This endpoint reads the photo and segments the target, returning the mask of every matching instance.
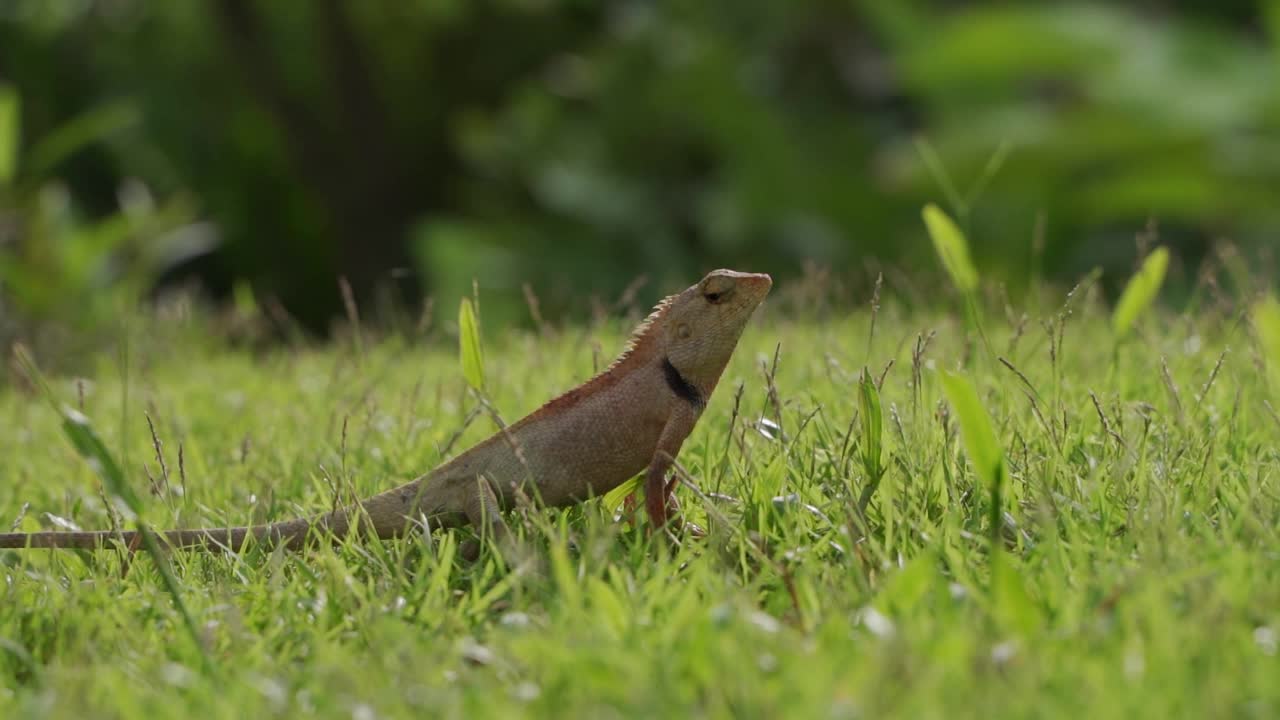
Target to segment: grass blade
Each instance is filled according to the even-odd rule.
[[[64,406],[61,411],[63,419],[62,428],[81,456],[98,475],[111,494],[121,499],[134,514],[142,546],[151,557],[160,573],[163,584],[183,620],[191,639],[207,664],[208,658],[198,629],[182,598],[181,590],[166,556],[155,534],[142,519],[143,507],[141,500],[126,483],[122,470],[85,415],[71,408]]]
[[[1002,553],[997,553],[992,557],[991,580],[991,595],[990,599],[996,620],[1006,631],[1025,636],[1034,633],[1040,626],[1043,619],[1039,608],[1029,591],[1027,580],[1014,564],[1012,557]]]
[[[926,167],[956,211],[965,214],[968,208],[947,171],[939,155],[930,142],[925,137],[917,137],[914,142],[915,147]]]
[[[934,204],[930,203],[923,208],[922,215],[927,229],[937,253],[950,277],[957,288],[967,295],[977,289],[979,277],[971,259],[966,238],[961,230],[948,215]]]
[[[1169,260],[1169,254],[1166,247],[1160,246],[1147,256],[1139,270],[1131,279],[1122,294],[1113,313],[1112,326],[1117,337],[1123,337],[1140,317],[1150,306],[1158,294],[1163,283]]]
[[[62,420],[61,426],[64,433],[78,453],[98,476],[110,494],[121,499],[133,514],[143,548],[151,557],[161,576],[162,582],[183,620],[185,626],[207,669],[213,668],[194,620],[182,598],[181,590],[165,554],[155,534],[142,519],[144,507],[140,498],[127,483],[121,467],[94,428],[86,415],[68,406],[58,406],[54,395],[35,362],[25,348],[20,346],[14,350],[18,363],[48,402],[57,410]]]
[[[479,392],[483,392],[485,387],[485,379],[483,357],[483,350],[480,337],[479,326],[471,299],[463,298],[459,308],[459,318],[460,360],[464,377],[470,386]]]
[[[16,89],[9,85],[0,85],[0,185],[7,185],[11,183],[16,174],[20,136],[20,99]]]
[[[1273,387],[1280,387],[1280,302],[1273,296],[1269,295],[1254,305],[1251,311],[1251,317],[1255,332],[1259,341],[1261,351],[1273,383]]]

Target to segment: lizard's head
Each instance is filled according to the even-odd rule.
[[[751,315],[769,293],[772,283],[770,275],[738,272],[722,269],[709,273],[698,283],[672,298],[662,324],[663,348],[667,359],[684,378],[708,393],[713,389],[730,357]]]

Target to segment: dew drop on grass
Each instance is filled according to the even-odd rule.
[[[287,691],[284,685],[276,679],[268,677],[261,677],[256,684],[258,690],[269,703],[277,708],[285,705],[288,699]]]
[[[172,686],[182,688],[189,687],[193,682],[195,675],[190,669],[180,664],[170,662],[162,666],[161,671],[161,676],[164,682]]]
[[[754,611],[747,617],[751,623],[764,632],[771,634],[776,634],[781,628],[780,622],[772,616],[762,611]]]
[[[464,660],[473,665],[484,666],[492,664],[495,659],[494,653],[487,647],[479,643],[473,639],[469,638],[462,643],[461,654]]]
[[[541,693],[540,687],[536,684],[528,681],[524,681],[514,686],[512,694],[515,699],[522,702],[530,702],[537,699]]]
[[[1271,656],[1275,656],[1280,645],[1276,630],[1268,626],[1261,626],[1256,628],[1253,634],[1254,641],[1265,655]]]
[[[724,603],[713,606],[710,610],[710,617],[713,624],[721,627],[727,624],[732,617],[733,613],[732,607]]]
[[[530,624],[530,618],[526,613],[513,611],[503,614],[500,619],[500,624],[505,627],[520,629],[527,628]]]
[[[993,646],[991,650],[991,661],[998,666],[1002,666],[1007,664],[1015,658],[1017,654],[1017,645],[1012,641],[1006,641]]]
[[[46,512],[42,514],[46,520],[51,524],[62,530],[74,532],[81,531],[81,527],[72,520]]]
[[[297,385],[300,391],[307,395],[314,395],[322,393],[325,388],[325,382],[323,377],[313,374],[299,375]]]
[[[865,607],[860,614],[860,620],[862,624],[870,632],[877,637],[884,639],[888,639],[894,636],[896,632],[896,627],[892,620],[872,607]]]
[[[1145,657],[1141,649],[1137,647],[1132,647],[1126,653],[1124,659],[1124,672],[1127,678],[1135,679],[1140,677],[1146,673]]]
[[[761,417],[756,424],[756,428],[761,435],[770,440],[776,440],[781,427],[777,423],[766,417]]]

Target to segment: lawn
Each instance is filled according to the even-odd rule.
[[[710,532],[674,548],[621,521],[599,500],[568,511],[525,513],[512,519],[532,553],[509,566],[491,551],[469,564],[456,553],[466,531],[290,554],[255,550],[242,556],[172,555],[177,594],[195,624],[193,637],[150,555],[64,551],[0,551],[0,716],[169,718],[490,716],[679,717],[1275,717],[1280,711],[1280,492],[1277,486],[1280,390],[1269,376],[1244,307],[1196,293],[1187,308],[1150,311],[1120,340],[1092,282],[1073,294],[1049,290],[1015,310],[988,296],[973,313],[908,308],[905,290],[885,287],[880,306],[829,304],[826,290],[780,286],[753,322],[680,461],[696,487],[678,490],[687,515]],[[364,332],[329,344],[248,349],[198,316],[147,316],[121,331],[121,350],[77,361],[82,377],[46,371],[56,402],[81,409],[120,462],[152,525],[242,524],[311,513],[410,479],[495,429],[459,369],[457,334],[441,323],[424,334]],[[132,524],[118,502],[114,520],[98,477],[63,434],[57,410],[29,386],[14,382],[0,394],[0,530]],[[588,376],[623,345],[627,319],[522,332],[488,327],[484,366],[492,405],[509,422]],[[966,451],[971,426],[944,395],[944,370],[969,380],[994,428],[1007,478],[999,493]],[[883,454],[872,452],[879,399]],[[865,366],[878,392],[860,383]]]

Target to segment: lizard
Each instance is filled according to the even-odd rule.
[[[674,483],[665,480],[681,447],[699,420],[751,316],[773,287],[770,275],[721,269],[710,272],[696,284],[659,302],[633,332],[620,355],[603,371],[415,480],[339,509],[319,515],[241,527],[166,530],[157,534],[172,547],[202,549],[213,552],[242,550],[250,541],[298,550],[319,533],[341,539],[353,530],[389,539],[417,527],[446,528],[469,524],[498,541],[511,537],[501,515],[515,506],[519,498],[535,498],[548,507],[564,507],[604,494],[643,472],[645,511],[653,528],[662,528],[675,517]],[[0,534],[0,549],[47,548],[99,549],[116,539],[136,548],[140,531],[51,531]]]

